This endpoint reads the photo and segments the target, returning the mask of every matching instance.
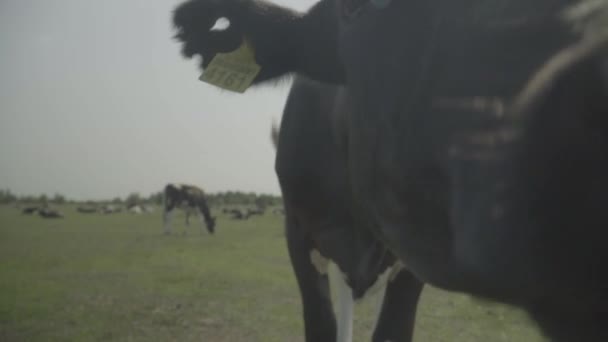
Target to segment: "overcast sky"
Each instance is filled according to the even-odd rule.
[[[0,188],[8,188],[18,194],[60,193],[76,199],[96,199],[123,196],[133,191],[145,194],[160,190],[167,182],[195,183],[210,192],[237,190],[279,194],[279,190],[274,171],[274,151],[268,135],[272,119],[279,120],[289,84],[251,89],[244,95],[225,92],[197,80],[199,74],[195,62],[181,59],[178,44],[172,40],[171,11],[181,1],[175,0],[0,0]],[[310,6],[315,0],[274,0],[278,3],[302,10]]]

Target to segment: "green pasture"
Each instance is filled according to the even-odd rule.
[[[168,236],[161,235],[161,213],[138,215],[125,213],[109,215],[77,213],[71,206],[58,207],[67,217],[56,220],[24,215],[12,206],[0,206],[0,341],[208,341],[212,342],[241,341],[303,341],[300,299],[286,251],[281,217],[271,214],[246,221],[234,221],[218,213],[218,225],[214,237],[201,232],[196,219],[189,228],[184,225],[183,217],[176,215],[174,222],[175,234]],[[427,286],[420,303],[416,328],[416,341],[483,342],[501,341],[532,342],[543,340],[524,314],[510,308],[474,300],[464,295],[447,293]],[[355,341],[368,341],[373,327],[376,298],[370,298],[357,306]]]

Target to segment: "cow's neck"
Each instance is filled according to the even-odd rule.
[[[209,225],[212,220],[212,219],[209,208],[208,207],[204,199],[203,200],[202,198],[197,200],[197,205],[200,211],[204,218],[207,225]]]

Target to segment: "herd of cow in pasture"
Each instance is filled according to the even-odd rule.
[[[207,205],[202,190],[194,185],[176,185],[170,184],[165,187],[163,209],[163,220],[167,220],[167,216],[171,214],[173,210],[178,208],[183,210],[185,214],[185,221],[186,225],[190,226],[190,217],[204,211],[200,209],[200,203]],[[149,204],[134,204],[125,206],[116,204],[86,204],[76,206],[76,212],[83,214],[115,214],[124,212],[134,214],[150,214],[156,212],[156,206]],[[220,211],[224,214],[235,220],[246,220],[254,216],[263,216],[266,212],[266,208],[249,208],[225,207]],[[41,217],[46,218],[64,218],[64,214],[58,210],[50,208],[48,205],[43,204],[41,205],[29,205],[18,208],[23,215],[32,215],[37,214]],[[193,198],[188,192],[182,193],[180,198],[171,198],[172,193],[167,194],[167,190],[172,188],[195,189],[201,195],[200,199]],[[281,208],[272,208],[272,214],[277,215],[283,215],[285,211]],[[174,205],[170,204],[173,200],[176,204]]]
[[[83,214],[114,214],[124,212],[135,214],[153,213],[155,211],[155,207],[151,205],[141,205],[137,204],[123,207],[123,206],[115,204],[103,204],[101,205],[80,205],[76,207],[76,212]],[[63,213],[56,209],[51,208],[45,204],[40,205],[32,205],[26,206],[20,209],[22,214],[27,215],[32,215],[37,214],[43,218],[64,218],[65,216]]]
[[[379,278],[388,279],[372,341],[411,341],[419,295],[424,284],[495,300],[525,309],[547,337],[556,342],[608,341],[608,210],[608,24],[608,0],[321,0],[302,13],[262,0],[188,0],[175,9],[173,20],[184,57],[201,56],[202,80],[232,90],[273,81],[292,73],[295,77],[276,136],[276,171],[284,198],[288,250],[301,293],[306,340],[310,342],[352,340],[352,299],[362,297]],[[335,317],[328,289],[327,263],[318,261],[330,259],[341,271],[340,317]],[[230,23],[221,29],[215,25],[220,18]]]

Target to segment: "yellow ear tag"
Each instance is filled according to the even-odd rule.
[[[199,80],[224,89],[240,93],[244,93],[248,89],[259,72],[261,68],[255,61],[254,53],[253,49],[247,40],[243,38],[243,42],[238,49],[228,53],[220,53],[216,54],[200,77]]]

